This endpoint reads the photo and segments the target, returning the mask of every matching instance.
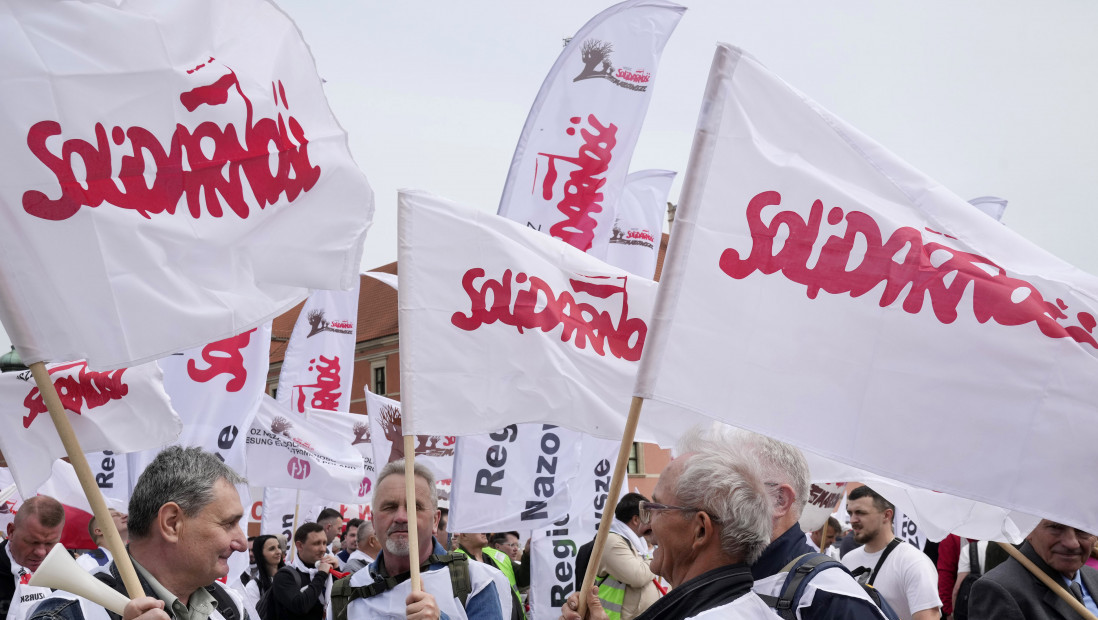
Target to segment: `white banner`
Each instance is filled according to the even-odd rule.
[[[491,433],[511,423],[546,422],[620,441],[657,283],[628,273],[509,220],[482,213],[420,192],[402,192],[399,197],[399,258],[402,270],[399,301],[402,401],[415,416],[406,425],[436,433],[462,435]],[[676,425],[659,425],[658,431],[679,432]],[[641,428],[638,441],[656,440]]]
[[[658,262],[664,219],[667,213],[667,198],[676,173],[664,170],[645,170],[629,174],[618,207],[606,253],[606,262],[642,277],[654,279]]]
[[[1056,520],[1090,531],[1098,531],[1098,500],[1077,490],[1098,485],[1098,471],[1079,467],[1079,455],[1092,450],[1089,434],[1064,431],[1089,427],[1098,416],[1098,345],[1093,334],[1098,314],[1098,280],[1053,257],[919,173],[776,78],[746,54],[724,45],[718,47],[664,270],[636,394],[649,400],[642,415],[681,421],[684,410],[702,413],[900,481]],[[996,459],[979,450],[948,450],[927,458],[929,447],[941,445],[941,429],[948,429],[952,446],[996,445]],[[839,435],[819,433],[820,418],[850,430]]]
[[[348,413],[307,409],[304,415],[290,412],[281,407],[271,397],[262,397],[247,439],[248,480],[251,484],[289,489],[306,489],[321,497],[354,501],[365,497],[367,484],[362,453],[353,445],[355,424],[362,421],[362,416]]]
[[[448,524],[452,532],[474,532],[528,531],[549,526],[569,513],[574,500],[572,487],[581,467],[581,433],[564,428],[546,424],[510,425],[492,434],[458,437],[454,465],[453,489]]]
[[[178,437],[183,425],[170,404],[159,368],[153,363],[105,372],[89,371],[86,362],[47,365],[49,374],[82,448],[87,451],[110,450],[115,453],[131,452],[164,445]],[[49,477],[52,462],[66,453],[30,371],[0,375],[0,448],[22,495],[32,494]]]
[[[108,506],[124,513],[128,513],[128,504],[132,489],[129,471],[127,455],[123,454],[116,454],[111,450],[85,454],[94,479]]]
[[[559,239],[599,257],[605,257],[618,200],[627,175],[629,163],[647,111],[662,50],[686,8],[664,0],[629,0],[606,9],[581,28],[567,45],[548,74],[534,102],[518,142],[499,207],[498,214]]]
[[[314,521],[321,508],[310,503],[306,500],[299,504],[299,492],[295,489],[266,487],[263,494],[263,511],[260,532],[264,534],[281,534],[286,537],[290,547],[293,547],[293,535],[297,526],[310,521]],[[301,491],[300,495],[306,497],[312,495]]]
[[[806,532],[812,532],[820,529],[827,520],[835,511],[844,496],[844,490],[847,482],[813,482],[810,487],[809,495],[804,506],[799,522],[800,527]]]
[[[401,403],[372,393],[367,389],[365,394],[369,423],[369,431],[365,437],[372,447],[374,467],[378,471],[387,464],[405,457],[403,437],[404,422],[401,413]],[[416,435],[415,460],[431,469],[438,482],[450,481],[453,473],[456,438],[452,436],[432,435]]]
[[[0,207],[5,223],[0,229],[0,319],[25,362],[87,359],[92,369],[110,369],[133,365],[245,331],[294,306],[311,288],[346,289],[357,281],[364,239],[373,211],[372,191],[349,154],[346,136],[330,111],[311,55],[293,22],[273,3],[260,0],[199,0],[184,4],[74,4],[8,3],[0,31],[0,92],[4,92],[4,114],[0,115],[0,142],[7,145],[0,175]],[[95,32],[95,37],[71,37],[72,32]]]
[[[349,411],[355,354],[360,279],[356,278],[354,286],[348,291],[317,290],[311,293],[299,315],[287,345],[280,373],[277,394],[278,403],[291,411],[302,413],[307,408],[335,411]]]

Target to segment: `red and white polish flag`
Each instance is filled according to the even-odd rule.
[[[1080,466],[1080,456],[1092,452],[1092,435],[1077,430],[1092,427],[1098,416],[1097,278],[1068,265],[971,206],[781,81],[741,50],[721,44],[715,55],[636,390],[646,400],[643,417],[694,411],[783,440],[819,454],[903,482],[1098,531],[1098,500],[1077,490],[1098,486],[1098,470]],[[994,446],[995,450],[940,450],[944,435],[955,446]],[[837,435],[819,433],[822,419],[847,431]]]
[[[583,26],[569,42],[549,72],[533,104],[517,145],[497,213],[604,259],[618,201],[627,177],[629,163],[645,118],[662,50],[686,8],[664,0],[629,0],[606,9]]]
[[[109,450],[116,454],[133,452],[165,445],[177,439],[183,424],[174,411],[164,389],[161,371],[154,363],[103,372],[89,370],[83,361],[46,366],[75,434],[86,452]],[[30,497],[50,477],[52,462],[66,453],[30,371],[0,375],[0,446],[14,480],[23,496]]]
[[[0,90],[4,93],[0,126],[4,165],[0,170],[0,263],[0,318],[25,362],[87,359],[91,369],[109,369],[130,366],[243,332],[294,306],[313,288],[343,290],[356,283],[364,240],[373,212],[372,191],[350,156],[345,134],[330,111],[310,53],[293,23],[271,2],[260,0],[201,0],[184,4],[56,4],[6,0],[0,25]]]

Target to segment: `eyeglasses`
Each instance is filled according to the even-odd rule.
[[[702,508],[684,507],[667,505],[645,501],[638,502],[639,517],[642,524],[647,524],[651,522],[653,512],[673,510],[688,512],[705,512],[714,523],[721,523],[720,519],[711,515]]]

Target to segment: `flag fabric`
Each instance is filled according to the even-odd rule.
[[[156,362],[164,374],[164,386],[183,424],[183,431],[175,444],[187,447],[199,447],[218,456],[231,468],[242,475],[247,471],[244,439],[247,435],[260,400],[265,395],[271,336],[271,322],[231,337],[160,359]],[[128,454],[132,488],[145,468],[160,453],[158,449]]]
[[[85,454],[94,480],[108,506],[121,512],[128,513],[129,498],[132,492],[131,478],[129,474],[128,454],[116,454],[112,451],[107,450]],[[81,489],[77,488],[83,498]]]
[[[311,499],[313,494],[295,489],[272,487],[265,487],[263,494],[263,508],[260,531],[265,534],[281,534],[286,537],[286,541],[292,541],[296,526],[315,520],[322,507]]]
[[[406,457],[403,437],[405,424],[400,402],[372,393],[367,388],[365,396],[369,422],[365,434],[366,445],[372,449],[374,470],[379,471],[387,464]],[[453,471],[456,440],[455,436],[433,435],[417,435],[415,445],[415,461],[429,468],[439,483],[451,481]]]
[[[606,262],[637,275],[651,279],[655,278],[659,252],[661,244],[664,218],[667,211],[667,198],[676,173],[664,170],[645,170],[629,174],[616,213],[606,255]]]
[[[626,179],[629,163],[646,114],[662,50],[686,8],[663,0],[628,0],[604,10],[581,28],[566,46],[548,74],[534,102],[518,142],[497,213],[547,234],[604,259],[617,204]]]
[[[362,272],[362,275],[370,277],[383,283],[396,290],[398,290],[398,277],[396,274],[392,274],[375,271],[369,271],[367,272]]]
[[[261,400],[247,438],[248,479],[251,484],[288,489],[306,489],[324,498],[353,501],[364,497],[366,480],[362,453],[351,444],[354,439],[354,426],[363,416],[341,412],[306,409],[304,414],[293,413],[280,406],[272,398],[264,396]]]
[[[398,297],[400,332],[402,403],[413,416],[405,422],[404,433],[429,432],[447,435],[489,434],[511,423],[546,422],[620,441],[657,283],[631,274],[505,218],[486,214],[423,193],[402,192],[399,197],[399,257],[402,278]],[[652,441],[643,432],[637,440]]]
[[[92,509],[84,493],[74,468],[71,464],[61,459],[55,459],[47,472],[48,479],[34,491],[26,495],[19,492],[16,486],[7,497],[0,499],[0,529],[6,532],[7,524],[12,522],[26,497],[44,495],[55,499],[64,505],[66,517],[64,528],[60,542],[68,549],[94,549],[95,547],[90,538],[87,526],[92,517]],[[108,507],[128,514],[128,494],[125,502],[106,494],[104,498]],[[0,468],[0,489],[15,487],[10,468]],[[106,468],[114,467],[109,463],[98,463]],[[91,462],[92,470],[96,470],[96,462]],[[89,454],[88,459],[92,461],[95,455]]]
[[[179,436],[183,424],[172,408],[164,388],[162,375],[155,363],[103,372],[90,371],[84,361],[47,365],[47,369],[74,432],[85,451],[109,450],[117,454],[136,451],[165,445]],[[30,372],[0,374],[0,448],[23,497],[32,495],[50,476],[52,461],[67,455]]]
[[[349,154],[346,136],[330,111],[311,55],[294,24],[274,3],[262,0],[201,1],[184,4],[82,3],[49,5],[26,0],[4,0],[0,34],[1,143],[6,145],[0,180],[0,263],[0,319],[25,363],[85,359],[96,371],[130,366],[245,331],[296,305],[310,288],[347,289],[357,280],[365,234],[373,213],[372,191]],[[73,32],[95,32],[95,37],[72,37]]]
[[[360,278],[356,278],[354,286],[348,291],[317,290],[312,292],[299,314],[286,348],[278,383],[277,400],[281,406],[301,414],[307,408],[335,411],[349,411],[356,341]]]
[[[831,514],[832,515],[843,498],[846,482],[820,481],[814,480],[810,487],[808,496],[798,522],[803,531],[812,532],[821,528]]]
[[[785,84],[742,51],[722,44],[717,50],[704,101],[635,394],[648,400],[641,417],[700,413],[783,440],[816,453],[903,482],[1098,531],[1098,502],[1077,490],[1098,484],[1098,473],[1079,464],[1091,448],[1090,435],[1073,429],[1090,428],[1098,413],[1098,345],[1093,334],[1098,314],[1098,279],[1059,260],[972,207]],[[994,457],[981,450],[940,450],[945,438],[953,446],[996,446]],[[820,418],[848,431],[821,435]]]

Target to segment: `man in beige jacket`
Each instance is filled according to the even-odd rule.
[[[646,557],[648,549],[643,537],[651,531],[650,525],[641,523],[638,506],[640,501],[647,501],[646,497],[637,493],[628,493],[619,501],[600,563],[595,583],[599,588],[599,594],[603,606],[611,620],[630,620],[639,615],[660,598],[660,592],[655,583],[656,576],[649,567],[649,561]]]

